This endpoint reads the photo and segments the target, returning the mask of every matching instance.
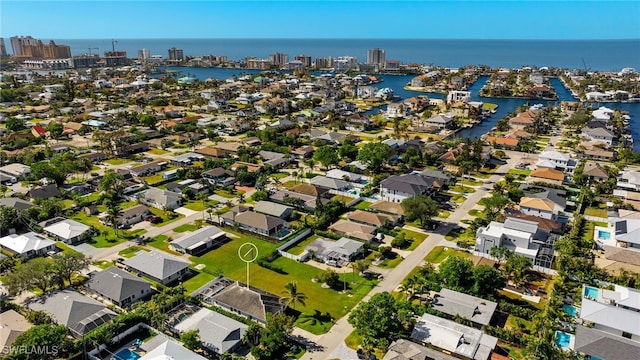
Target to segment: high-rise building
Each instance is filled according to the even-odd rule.
[[[323,58],[316,58],[314,63],[314,67],[318,69],[324,69],[331,68],[333,67],[334,59],[331,57],[327,57]]]
[[[295,62],[296,61],[300,61],[303,65],[305,67],[311,67],[311,56],[301,54],[294,57]]]
[[[138,51],[138,57],[137,55],[138,60],[148,60],[150,57],[150,53],[149,49],[144,48],[139,50]]]
[[[123,66],[128,65],[128,60],[126,56],[126,51],[106,51],[105,54],[104,58],[106,66]]]
[[[277,65],[283,65],[289,62],[288,55],[288,54],[279,53],[276,53],[269,55],[269,60],[272,64]]]
[[[31,36],[14,37],[10,38],[14,56],[27,59],[64,59],[71,58],[71,51],[69,46],[65,45],[58,45],[52,40],[46,45],[40,40],[32,38]]]
[[[183,49],[180,49],[173,47],[172,48],[168,50],[168,60],[171,61],[180,61],[184,60]]]
[[[23,46],[28,45],[34,45],[34,46],[38,44],[38,40],[33,38],[30,36],[15,36],[10,38],[11,45],[13,53],[13,55],[18,57],[23,55]]]
[[[376,64],[383,65],[385,62],[385,51],[381,49],[377,48],[372,49],[368,50],[367,57],[367,63],[370,64]]]
[[[4,57],[8,55],[7,52],[6,46],[5,45],[4,38],[0,38],[0,56]]]

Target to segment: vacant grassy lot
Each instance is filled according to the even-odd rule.
[[[201,211],[219,204],[219,202],[214,200],[205,200],[204,203],[200,200],[193,200],[195,201],[191,201],[183,206],[184,207],[191,210],[196,211]]]
[[[132,257],[137,253],[140,251],[148,251],[145,249],[141,248],[137,246],[130,246],[120,251],[118,254],[119,255],[123,257],[128,258]]]
[[[183,224],[173,229],[174,232],[181,233],[189,231],[193,231],[198,230],[198,227],[196,225],[190,224]]]
[[[457,256],[467,258],[472,255],[469,253],[457,250],[442,246],[437,246],[425,257],[425,261],[436,264],[440,263],[450,256]]]
[[[509,169],[508,172],[508,174],[517,175],[523,175],[527,176],[530,174],[531,170],[521,169]]]
[[[110,159],[103,161],[106,163],[113,165],[122,165],[131,162],[131,160],[122,158],[113,158],[115,159]]]
[[[363,201],[360,202],[354,206],[354,209],[364,210],[368,210],[369,208],[372,204],[371,202]]]
[[[316,334],[326,333],[332,325],[332,320],[343,316],[361,300],[375,285],[375,281],[355,277],[350,273],[340,275],[343,284],[347,289],[347,293],[341,293],[339,289],[324,289],[320,283],[314,283],[311,279],[319,277],[324,270],[302,263],[281,257],[272,262],[272,265],[281,269],[283,274],[261,267],[255,263],[249,264],[250,284],[274,294],[281,294],[286,283],[293,281],[297,282],[298,290],[307,295],[306,306],[297,305],[296,310],[302,312],[295,325]],[[201,272],[212,276],[221,275],[246,283],[246,263],[240,260],[237,254],[239,248],[243,243],[248,242],[255,244],[261,257],[269,254],[277,248],[278,244],[274,244],[225,229],[233,237],[231,241],[201,256],[191,258],[194,267],[199,264],[205,265]],[[193,283],[204,281],[205,275],[199,275],[186,281],[184,285],[190,288],[197,288]]]
[[[605,209],[600,208],[596,207],[589,207],[585,209],[584,214],[585,215],[599,217],[603,218],[607,218],[607,210]]]
[[[405,250],[413,250],[419,246],[428,236],[429,235],[425,234],[405,229],[401,229],[400,232],[405,234],[405,238],[413,240],[412,241],[411,245]]]
[[[463,187],[459,185],[457,185],[449,189],[451,192],[462,193],[473,193],[476,191],[473,188],[466,186]]]

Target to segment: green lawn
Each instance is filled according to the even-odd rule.
[[[150,212],[154,215],[162,217],[162,221],[156,224],[153,224],[154,227],[163,226],[170,223],[178,220],[184,217],[184,215],[176,213],[168,213],[160,209],[154,208],[155,207],[150,207]]]
[[[478,186],[483,184],[483,182],[477,180],[469,179],[464,179],[463,182],[464,185],[473,186]]]
[[[113,263],[111,261],[103,260],[99,260],[94,262],[91,264],[103,270],[113,266]]]
[[[184,282],[184,285],[188,295],[189,294],[195,291],[204,285],[208,282],[214,279],[217,276],[207,273],[203,272],[199,272],[198,274],[190,278]],[[193,270],[196,272],[198,270]]]
[[[584,215],[599,217],[603,218],[607,218],[607,211],[608,210],[595,207],[589,207],[584,210]]]
[[[459,185],[457,185],[449,189],[451,192],[462,193],[474,193],[475,191],[476,190],[472,188],[467,186],[462,187]]]
[[[451,213],[450,212],[445,210],[441,210],[438,215],[437,217],[440,218],[445,219],[449,217]]]
[[[454,229],[449,232],[445,237],[446,240],[451,241],[469,241],[475,239],[475,234],[469,232],[465,230]]]
[[[468,214],[475,217],[479,217],[483,216],[483,211],[481,210],[476,209],[472,209],[470,210],[469,210]]]
[[[342,317],[352,308],[374,287],[377,282],[355,277],[356,283],[352,285],[353,275],[349,273],[340,275],[352,296],[341,294],[338,290],[322,288],[320,283],[313,283],[312,279],[320,276],[322,269],[281,257],[274,261],[272,265],[281,269],[287,274],[281,274],[254,264],[250,264],[250,281],[251,285],[275,294],[281,294],[286,283],[293,281],[297,282],[298,290],[307,295],[306,306],[297,305],[295,309],[302,313],[298,319],[296,325],[315,334],[321,334],[327,332],[333,324],[331,318],[336,319]],[[246,283],[246,264],[238,258],[237,251],[244,242],[252,242],[258,248],[259,256],[264,256],[274,251],[279,245],[256,239],[250,236],[225,229],[232,236],[232,240],[218,248],[198,257],[191,257],[194,267],[199,264],[206,265],[200,272],[215,276],[221,275]],[[202,281],[201,276],[185,281],[185,286],[194,287],[188,282]]]
[[[314,241],[319,238],[319,236],[314,234],[304,239],[293,246],[287,249],[286,248],[286,252],[296,255],[299,255],[303,253],[305,247]]]
[[[360,202],[354,206],[354,209],[364,210],[368,210],[369,208],[372,204],[371,202],[363,201]]]
[[[154,148],[147,151],[147,152],[151,154],[160,155],[166,154],[170,152],[169,151],[158,148]]]
[[[120,165],[125,164],[131,162],[131,160],[122,158],[116,158],[112,159],[108,159],[103,162],[113,165]]]
[[[137,246],[130,246],[126,248],[117,253],[119,255],[126,258],[130,258],[140,251],[148,251],[145,249],[141,248]]]
[[[452,195],[451,201],[452,201],[458,204],[463,203],[466,201],[466,197],[465,197],[461,195],[454,195],[453,197]]]
[[[333,201],[337,201],[341,202],[346,205],[347,204],[354,200],[355,200],[355,198],[342,195],[336,195],[330,199]]]
[[[152,185],[165,181],[164,180],[162,176],[162,173],[158,173],[156,174],[144,177],[142,177],[142,181],[143,179],[147,184]],[[164,170],[167,171],[169,170]]]
[[[170,237],[169,237],[165,235],[158,235],[150,239],[152,240],[148,242],[147,241],[146,245],[154,248],[162,250],[166,252],[178,255],[183,255],[170,249],[169,248],[169,242],[171,241]]]
[[[404,259],[398,254],[396,254],[395,258],[391,259],[384,259],[380,264],[376,265],[377,267],[389,269],[390,268],[394,268]]]
[[[453,249],[443,246],[437,246],[425,257],[425,261],[436,264],[440,263],[448,257],[454,255],[452,256],[457,256],[467,258],[472,255],[469,253]]]
[[[403,229],[399,231],[403,233],[404,233],[406,238],[408,239],[412,239],[412,243],[411,244],[406,250],[413,250],[419,246],[428,236],[429,235],[425,234],[405,229]]]
[[[508,174],[517,175],[523,175],[527,176],[530,174],[531,170],[519,169],[509,169],[508,172]]]
[[[279,173],[273,173],[268,176],[276,179],[281,179],[286,177],[290,175],[289,173],[281,172],[277,172]]]
[[[194,231],[198,229],[199,228],[195,225],[191,224],[183,224],[173,229],[174,232],[181,233],[188,231]]]
[[[193,200],[195,201],[191,201],[183,206],[184,207],[191,210],[196,211],[201,211],[214,206],[218,204],[220,202],[213,200],[205,200],[204,204],[204,206],[202,201],[200,200]]]
[[[217,189],[216,191],[215,189],[215,194],[223,197],[231,199],[237,196],[233,194],[232,195],[229,191],[222,189]]]

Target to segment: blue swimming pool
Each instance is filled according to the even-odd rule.
[[[563,308],[564,312],[573,317],[576,317],[577,313],[577,308],[573,306],[569,305],[563,305]]]
[[[598,233],[598,238],[603,239],[609,240],[611,236],[610,232],[606,231],[599,230]]]
[[[564,349],[569,348],[570,348],[572,335],[564,332],[558,331],[557,330],[555,334],[556,336],[555,344],[559,347]]]
[[[129,349],[123,349],[117,353],[111,358],[114,360],[136,360],[140,358],[142,356],[131,350]]]
[[[599,295],[599,289],[591,287],[585,287],[585,297],[589,297],[594,299],[598,299]]]

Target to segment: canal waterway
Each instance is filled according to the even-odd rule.
[[[541,100],[532,100],[509,98],[492,98],[479,96],[479,92],[489,78],[488,76],[481,76],[468,90],[472,93],[472,101],[477,101],[496,104],[498,108],[494,114],[480,123],[468,128],[463,129],[456,133],[456,137],[465,138],[473,138],[482,136],[496,126],[496,122],[523,104],[535,105],[539,103],[546,106],[549,101]],[[262,70],[229,68],[204,68],[182,67],[166,67],[167,70],[178,72],[178,76],[190,76],[202,81],[211,78],[225,80],[233,76],[239,77],[248,74],[256,74]],[[394,93],[402,99],[420,95],[425,95],[435,99],[442,99],[444,94],[436,93],[429,93],[405,90],[404,86],[416,75],[375,75],[384,80],[374,86],[381,88],[387,87],[393,89]],[[602,104],[594,103],[594,107],[604,106],[628,112],[631,118],[630,123],[630,128],[634,141],[634,149],[640,152],[640,103],[606,103]],[[577,101],[558,78],[551,78],[550,83],[555,89],[558,96],[557,104],[562,101]],[[370,114],[375,114],[387,107],[383,106],[366,111]]]

